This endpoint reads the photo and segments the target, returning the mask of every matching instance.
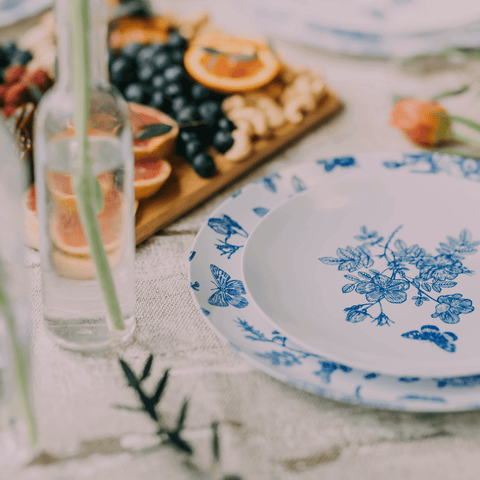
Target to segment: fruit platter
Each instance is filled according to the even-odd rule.
[[[265,40],[229,34],[213,24],[205,12],[188,17],[167,12],[160,15],[129,15],[111,20],[109,31],[109,80],[123,95],[130,107],[135,162],[136,240],[138,244],[177,219],[277,151],[338,111],[341,104],[320,73],[285,62]],[[55,42],[55,24],[51,14],[46,14],[38,27],[30,31],[16,45],[8,47],[15,52],[3,61],[3,83],[0,87],[2,111],[20,140],[24,155],[30,163],[34,162],[32,124],[35,107],[42,95],[54,82]],[[37,247],[38,227],[36,221],[35,190],[33,184],[26,195],[24,205],[27,212],[27,240],[30,246]],[[67,198],[72,193],[60,182],[56,187],[59,195]]]

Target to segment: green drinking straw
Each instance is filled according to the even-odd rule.
[[[83,227],[86,233],[96,271],[102,290],[105,302],[111,323],[110,328],[116,331],[124,330],[125,326],[118,301],[110,268],[102,240],[96,216],[103,206],[103,196],[101,187],[92,171],[92,159],[89,153],[89,142],[87,136],[87,123],[89,114],[90,86],[89,32],[90,28],[89,0],[66,0],[68,4],[72,36],[73,88],[76,104],[74,118],[79,148],[78,168],[73,181]]]
[[[18,390],[20,407],[21,413],[27,425],[29,441],[31,448],[35,447],[37,440],[37,430],[34,416],[29,399],[28,376],[28,358],[29,352],[22,347],[18,338],[15,320],[3,283],[6,278],[6,271],[0,258],[0,314],[5,318],[8,334],[12,342],[13,347],[12,351],[14,366],[14,373]]]

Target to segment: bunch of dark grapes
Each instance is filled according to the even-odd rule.
[[[236,126],[222,114],[221,105],[223,96],[194,81],[186,72],[183,65],[183,58],[187,45],[187,40],[177,33],[172,31],[166,43],[144,45],[133,43],[128,45],[118,52],[110,52],[109,67],[111,81],[123,94],[127,101],[144,104],[160,110],[172,116],[181,127],[177,144],[177,153],[186,159],[200,176],[208,178],[215,174],[215,165],[212,156],[207,153],[207,147],[212,146],[221,153],[228,151],[233,145],[232,131]]]
[[[24,66],[33,59],[31,52],[22,50],[18,48],[14,41],[12,41],[0,46],[0,77],[3,78],[5,70],[12,65],[17,65]]]

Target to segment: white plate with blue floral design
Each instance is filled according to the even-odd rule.
[[[266,177],[237,193],[216,210],[199,232],[190,255],[189,272],[193,297],[205,318],[234,350],[262,370],[288,383],[323,396],[353,403],[412,411],[447,411],[480,408],[480,357],[476,350],[480,325],[480,285],[474,272],[480,271],[480,225],[474,213],[479,199],[480,164],[472,159],[436,154],[378,153],[323,160],[303,165]]]

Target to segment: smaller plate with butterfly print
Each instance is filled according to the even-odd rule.
[[[189,258],[189,276],[194,300],[204,318],[231,347],[256,367],[287,383],[328,398],[377,407],[413,411],[448,411],[480,408],[480,367],[473,357],[463,354],[463,361],[456,361],[464,336],[476,338],[476,289],[475,280],[478,228],[471,221],[466,203],[477,202],[480,167],[476,160],[439,154],[378,153],[316,161],[266,176],[235,194],[214,212],[199,232]],[[294,257],[300,262],[309,251],[315,253],[312,269],[319,269],[311,285],[305,285],[302,270],[289,285],[307,304],[306,294],[323,297],[320,314],[313,316],[316,324],[335,318],[339,328],[347,328],[349,346],[356,354],[350,356],[339,348],[331,354],[321,352],[317,343],[272,314],[262,302],[263,292],[279,305],[286,305],[291,295],[271,274]],[[403,347],[397,355],[387,348],[385,354],[370,365],[361,356],[370,352],[358,343],[379,331],[380,341],[388,344],[390,332],[396,333]],[[324,229],[320,232],[300,221],[310,217],[304,202],[335,211],[348,211],[340,223],[322,218]],[[432,375],[408,360],[421,350],[425,364],[436,350],[447,358],[440,369],[430,364]],[[274,258],[279,267],[258,257],[259,278],[247,270],[253,254],[270,256],[269,249],[279,249]],[[413,200],[417,208],[410,218],[398,224],[396,202],[408,206]],[[285,232],[293,229],[304,234],[290,240],[303,240],[296,248],[280,249]],[[415,318],[405,318],[400,309],[410,304]],[[294,212],[301,224],[293,225],[288,210],[297,203]],[[308,247],[305,243],[312,232],[319,237]],[[279,286],[274,293],[266,293],[266,283]],[[345,338],[331,336],[340,347]],[[299,325],[306,325],[300,317],[294,315]],[[429,228],[429,239],[424,235],[425,225]],[[320,291],[329,288],[331,297]],[[398,373],[394,372],[400,358]]]

